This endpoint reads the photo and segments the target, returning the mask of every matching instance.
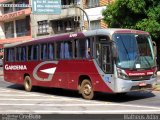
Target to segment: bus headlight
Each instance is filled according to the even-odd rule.
[[[125,79],[125,80],[129,79],[129,78],[126,72],[124,72],[126,71],[119,68],[117,68],[117,74],[118,78]]]

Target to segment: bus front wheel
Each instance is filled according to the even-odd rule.
[[[80,93],[81,93],[83,98],[89,100],[93,99],[94,95],[94,93],[92,85],[90,81],[91,80],[83,80],[81,84]]]
[[[26,76],[24,80],[24,87],[26,91],[30,92],[32,89],[32,84],[31,80],[29,76]]]

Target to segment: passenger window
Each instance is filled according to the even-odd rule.
[[[73,51],[72,46],[72,41],[68,41],[66,42],[65,43],[65,58],[68,59],[72,58],[73,57],[73,53],[72,49]]]
[[[16,49],[16,60],[19,61],[25,61],[26,59],[26,47],[19,47],[17,48]]]
[[[79,40],[75,40],[75,57],[82,58],[91,58],[92,54],[93,47],[90,46],[92,46],[91,41],[89,38],[85,38],[85,40],[81,39]]]
[[[28,60],[38,60],[39,56],[39,46],[37,45],[32,45],[28,47]]]
[[[57,58],[64,59],[68,59],[72,58],[73,54],[72,56],[73,53],[72,48],[72,41],[66,41],[64,42],[57,42]]]
[[[48,49],[49,59],[52,60],[54,59],[54,44],[53,43],[49,43],[48,45]]]
[[[13,62],[15,59],[15,52],[14,48],[9,48],[8,50],[7,48],[6,57],[7,55],[6,60],[6,61]]]
[[[16,48],[16,60],[19,61],[21,60],[21,48]]]
[[[42,44],[41,47],[41,59],[44,60],[48,59],[48,53],[47,55],[48,51],[47,53],[48,49],[47,44]]]

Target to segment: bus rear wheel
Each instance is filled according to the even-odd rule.
[[[85,80],[82,81],[80,89],[80,93],[81,93],[83,98],[89,100],[93,99],[94,95],[94,93],[92,85],[90,81],[90,80],[85,79]]]
[[[27,92],[30,92],[32,89],[32,84],[31,80],[29,76],[26,76],[24,80],[24,87]]]

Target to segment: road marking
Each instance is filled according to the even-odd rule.
[[[51,111],[47,110],[45,111],[37,110],[32,112],[37,113],[45,113],[43,114],[48,113],[54,113],[69,114],[83,114],[81,113],[90,114],[101,114],[112,113],[116,114],[114,113],[124,113],[122,114],[127,113],[139,113],[137,114],[141,113],[148,114],[146,113],[151,113],[156,112],[154,113],[160,112],[160,110],[109,110],[95,111],[88,110],[84,111],[86,110],[80,111],[61,111],[63,110],[59,111],[55,111],[49,110]]]
[[[12,89],[1,89],[0,87],[1,92],[9,92],[9,94],[3,93],[5,94],[2,94],[0,93],[0,106],[24,106],[25,109],[25,106],[37,106],[43,108],[40,106],[45,106],[50,107],[48,106],[55,107],[92,107],[94,106],[95,108],[99,106],[105,106],[105,107],[109,106],[113,106],[113,108],[116,108],[116,106],[122,107],[125,109],[125,107],[131,107],[131,109],[130,110],[124,110],[120,108],[121,110],[99,110],[98,111],[93,109],[93,111],[91,110],[81,111],[83,110],[78,111],[74,111],[58,110],[43,110],[45,111],[38,109],[39,110],[34,110],[34,108],[31,110],[26,111],[20,110],[8,110],[0,111],[1,115],[3,113],[42,113],[52,113],[71,114],[78,114],[85,113],[90,114],[97,113],[95,114],[118,113],[138,113],[138,114],[142,112],[143,113],[149,113],[156,112],[156,113],[160,112],[160,108],[158,107],[147,106],[139,105],[135,105],[122,103],[118,103],[106,102],[102,101],[90,100],[90,101],[79,98],[76,98],[72,97],[72,98],[65,96],[58,96],[49,94],[33,92],[29,93],[25,91],[23,91]],[[13,96],[26,96],[30,97],[35,96],[40,97],[42,98],[32,98],[28,99],[24,98],[13,98]],[[37,101],[37,102],[41,101],[41,103],[30,104],[26,104],[22,102],[25,101]],[[53,104],[47,103],[45,104],[46,101],[51,102],[57,101],[58,102],[63,102],[64,100],[65,104]],[[84,104],[79,104],[75,103],[71,104],[67,104],[66,102],[70,102],[68,101],[80,102]],[[11,96],[8,98],[2,98],[6,96]],[[16,105],[15,101],[16,101],[20,102],[17,104]],[[3,103],[1,103],[5,101],[8,103]],[[14,103],[9,103],[9,102],[13,101]],[[147,109],[153,109],[151,110],[146,110]],[[21,103],[23,104],[18,104]],[[86,108],[89,109],[91,108]],[[141,110],[142,109],[143,109],[145,110]],[[14,92],[16,93],[13,93]],[[135,109],[137,110],[134,110]]]
[[[73,100],[74,99],[74,101],[75,101],[79,102],[77,101],[82,102],[86,102],[90,103],[91,101],[90,101],[80,98],[72,98],[65,96],[60,96],[47,94],[43,93],[31,92],[21,91],[13,89],[8,90],[9,89],[5,89],[1,88],[3,89],[0,88],[0,90],[3,90],[6,92],[7,91],[10,93],[10,92],[14,92],[20,94],[23,94],[25,97],[25,95],[28,96],[26,95],[30,96],[34,95],[33,96],[35,95],[36,96],[42,96],[43,94],[43,98],[46,97],[48,97],[52,99],[53,98],[54,99],[58,99],[62,101],[63,100]],[[95,101],[93,99],[92,102],[96,103],[96,102],[99,103],[99,101]],[[8,96],[10,95],[5,95]],[[0,91],[2,92],[4,91]],[[0,95],[1,97],[1,93]],[[20,96],[22,95],[20,95],[18,95]],[[20,100],[19,98],[18,100]]]
[[[117,106],[121,107],[119,106],[124,107],[124,106],[127,107],[142,108],[153,109],[160,110],[160,108],[158,107],[144,106],[135,105],[131,105],[117,104],[113,104],[115,103],[111,104],[113,103],[107,104],[95,104],[93,103],[89,104],[85,103],[87,104],[83,103],[85,104],[79,104],[75,103],[71,104],[42,104],[44,103],[40,104],[39,103],[37,104],[38,103],[31,104],[27,104],[21,103],[23,104],[18,104],[12,103],[14,104],[10,103],[0,103],[0,106],[9,106],[7,105],[16,106],[23,106],[21,105],[26,106],[36,106],[34,105],[39,106],[47,106],[62,107],[70,107],[85,106]]]
[[[36,96],[36,97],[40,96],[41,97],[40,95],[34,95],[30,94],[32,95],[28,94],[23,95],[25,94],[19,94],[15,93],[17,94],[12,95],[14,94],[0,94],[0,98],[3,97],[10,97],[15,96],[13,97],[20,96]]]
[[[30,110],[26,111],[28,110],[6,110],[8,111],[4,110],[6,111],[2,110],[4,111],[0,111],[1,114],[9,114],[24,113],[39,114],[54,114],[52,113],[57,114],[116,114],[114,113],[121,114],[134,114],[132,113],[136,114],[134,113],[139,114],[143,114],[141,113],[146,114],[150,114],[148,113],[152,114],[155,113],[155,114],[159,112],[160,112],[160,110],[107,110],[97,111],[85,110],[81,110],[77,111],[76,109],[76,111],[56,110],[57,111],[53,110],[44,110],[46,111],[40,110],[34,110],[28,111]]]

